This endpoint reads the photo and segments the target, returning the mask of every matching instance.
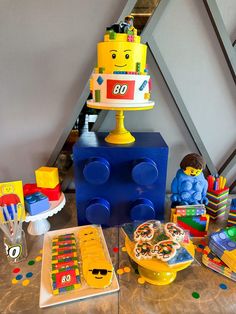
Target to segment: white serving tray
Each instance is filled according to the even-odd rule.
[[[68,233],[74,233],[77,240],[78,236],[78,231],[85,226],[80,226],[82,227],[78,227],[63,229],[47,232],[44,237],[43,252],[42,266],[41,275],[40,296],[39,303],[40,308],[42,308],[64,303],[77,300],[81,300],[87,298],[106,294],[115,292],[119,290],[119,284],[114,270],[112,282],[110,286],[106,288],[102,289],[97,289],[88,287],[82,278],[82,284],[81,288],[68,292],[62,293],[58,295],[53,295],[52,293],[50,273],[51,269],[51,248],[52,238],[56,236],[62,235]],[[107,258],[111,261],[109,253],[101,227],[92,225],[97,228],[100,233],[104,248],[107,254]]]

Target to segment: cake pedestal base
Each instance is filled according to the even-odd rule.
[[[110,132],[108,136],[105,139],[106,142],[114,144],[126,144],[131,143],[135,141],[135,139],[127,129],[125,128],[124,123],[124,115],[123,110],[117,110],[116,113],[116,125],[114,130]]]
[[[106,110],[115,110],[116,112],[116,125],[114,130],[109,133],[109,134],[105,139],[106,142],[113,144],[127,144],[135,142],[135,139],[129,131],[125,128],[124,123],[124,111],[132,111],[149,110],[153,108],[154,106],[154,102],[152,101],[147,101],[143,103],[140,103],[138,107],[133,104],[127,103],[114,104],[108,103],[94,102],[94,100],[88,100],[86,105],[90,108]]]

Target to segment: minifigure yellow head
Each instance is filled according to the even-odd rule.
[[[112,280],[113,268],[112,264],[108,262],[105,260],[100,260],[95,261],[90,261],[86,266],[86,270],[84,275],[87,282],[89,286],[96,288],[104,288],[110,285],[110,284]]]
[[[198,176],[202,171],[202,169],[196,169],[192,167],[188,166],[190,167],[186,167],[185,170],[183,170],[184,173],[189,176]]]
[[[147,46],[140,43],[140,37],[135,35],[135,42],[128,42],[127,40],[128,34],[116,34],[116,39],[110,40],[108,35],[105,35],[105,41],[98,43],[97,50],[97,68],[105,68],[104,73],[112,74],[114,71],[140,72],[144,72],[146,65],[146,56]],[[137,71],[137,64],[140,64],[140,69]]]
[[[5,185],[3,185],[2,189],[2,193],[3,195],[8,194],[14,193],[14,186],[9,184]]]
[[[180,164],[180,166],[184,173],[189,176],[197,176],[201,174],[203,169],[205,168],[205,162],[203,158],[199,155],[195,153],[191,153],[193,154],[189,154],[184,157]]]
[[[98,236],[98,232],[96,228],[92,227],[89,226],[89,227],[82,228],[78,233],[79,238],[88,238],[88,239],[92,237],[93,238]]]

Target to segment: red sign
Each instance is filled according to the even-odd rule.
[[[123,80],[107,80],[107,98],[110,99],[122,99],[133,100],[134,98],[134,91],[135,81]]]
[[[70,286],[77,283],[75,270],[68,270],[66,271],[57,273],[56,276],[56,280],[57,288],[61,288],[65,287]]]

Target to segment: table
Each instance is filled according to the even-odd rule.
[[[236,283],[221,275],[220,275],[201,265],[200,260],[200,253],[196,253],[196,259],[190,267],[178,273],[176,280],[171,285],[161,286],[155,286],[148,284],[141,285],[137,281],[139,277],[132,268],[131,273],[125,273],[119,276],[120,292],[109,295],[47,308],[43,309],[38,308],[39,300],[40,278],[41,262],[37,262],[31,266],[26,263],[40,255],[39,252],[42,248],[43,240],[43,236],[33,236],[26,233],[29,255],[27,260],[15,266],[21,268],[21,274],[25,275],[28,271],[33,273],[28,286],[22,286],[22,280],[15,285],[10,282],[14,277],[12,271],[14,267],[9,265],[6,260],[3,250],[3,246],[0,246],[0,313],[4,314],[13,313],[35,314],[40,313],[48,314],[53,313],[61,314],[70,313],[115,313],[123,314],[126,313],[134,314],[143,313],[161,313],[165,314],[170,313],[215,313],[236,313]],[[124,246],[124,236],[122,232],[118,227],[104,229],[104,233],[113,263],[116,270],[127,266],[131,267],[128,255],[120,249]],[[66,194],[67,203],[62,211],[49,219],[53,230],[72,227],[76,225],[75,194]],[[196,299],[191,296],[194,291],[200,293],[200,298]],[[218,288],[221,283],[225,283],[229,289],[225,290]],[[119,246],[119,252],[117,253],[112,249]],[[0,240],[2,243],[2,233],[0,234]]]

